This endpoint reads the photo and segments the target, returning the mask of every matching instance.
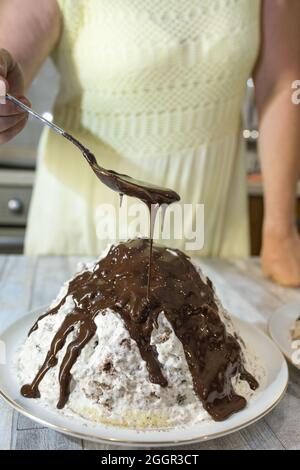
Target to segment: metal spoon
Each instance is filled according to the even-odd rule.
[[[33,110],[11,95],[6,94],[7,99],[24,110],[37,119],[48,126],[57,133],[72,142],[81,152],[100,181],[111,189],[119,193],[121,201],[124,195],[135,197],[144,202],[148,206],[150,217],[150,243],[148,273],[147,296],[149,300],[150,290],[150,285],[152,262],[153,232],[157,211],[160,206],[167,206],[174,202],[179,201],[180,197],[175,191],[165,188],[156,186],[133,178],[129,176],[106,169],[98,165],[96,158],[83,144],[71,135]]]
[[[153,205],[167,205],[180,200],[180,196],[173,190],[161,187],[142,181],[138,180],[127,175],[117,173],[115,171],[106,169],[98,165],[96,158],[86,147],[73,136],[39,114],[10,94],[6,94],[6,99],[27,112],[31,115],[74,144],[82,153],[96,175],[103,183],[111,189],[117,192],[122,196],[124,194],[129,196],[136,197],[144,202],[149,208]]]
[[[29,107],[16,98],[9,94],[6,94],[6,99],[8,100],[28,113],[48,126],[56,132],[61,135],[65,136],[65,131],[45,118],[41,115],[33,110]]]

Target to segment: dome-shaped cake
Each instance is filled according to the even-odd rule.
[[[258,386],[261,370],[254,357],[237,334],[229,317],[220,304],[210,280],[180,251],[154,245],[149,293],[147,289],[150,244],[148,239],[136,239],[110,247],[108,253],[95,263],[85,266],[80,273],[64,285],[58,297],[47,312],[38,319],[17,355],[17,369],[23,396],[37,399],[49,406],[56,407],[64,412],[72,412],[90,420],[138,428],[165,427],[182,425],[209,419],[222,420],[243,409]]]

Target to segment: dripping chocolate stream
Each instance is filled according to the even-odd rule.
[[[69,133],[64,132],[63,136],[75,145],[81,152],[100,181],[114,191],[118,192],[120,196],[120,207],[124,195],[138,198],[146,204],[149,210],[150,224],[150,243],[148,273],[148,289],[147,294],[149,299],[150,289],[150,284],[152,261],[152,256],[153,234],[156,215],[160,206],[164,205],[164,213],[167,206],[180,200],[180,196],[173,190],[153,185],[147,182],[135,179],[127,175],[118,173],[112,170],[108,170],[98,165],[95,155],[80,142]]]
[[[153,238],[155,225],[156,216],[160,206],[157,203],[157,205],[149,207],[148,206],[150,221],[150,226],[149,237],[150,241],[149,260],[148,274],[147,293],[147,297],[149,301],[150,299],[150,289],[151,283],[152,263],[153,242]],[[163,210],[167,206],[162,206]]]
[[[192,378],[195,393],[202,402],[204,407],[215,420],[223,420],[246,406],[246,400],[235,393],[231,379],[236,376],[248,382],[252,389],[257,389],[258,383],[244,368],[241,348],[236,338],[226,332],[225,326],[219,316],[212,286],[209,280],[205,283],[188,258],[180,251],[153,245],[153,263],[150,289],[151,295],[149,300],[147,294],[147,269],[150,241],[145,239],[137,239],[112,247],[107,256],[99,261],[92,271],[86,271],[76,276],[69,284],[67,293],[57,306],[42,316],[32,328],[29,335],[38,328],[39,321],[46,315],[55,315],[68,296],[72,295],[75,305],[74,311],[68,315],[54,337],[44,363],[32,383],[22,386],[21,393],[25,396],[33,398],[39,396],[39,384],[48,370],[56,364],[58,351],[62,349],[70,332],[75,332],[75,338],[68,346],[61,363],[59,372],[60,394],[58,407],[62,407],[67,403],[70,391],[71,369],[82,349],[96,332],[95,317],[104,313],[107,307],[120,316],[131,338],[136,342],[142,358],[146,364],[150,381],[163,387],[168,386],[163,371],[163,364],[158,363],[156,347],[151,344],[151,334],[157,323],[158,315],[163,312],[181,343]]]

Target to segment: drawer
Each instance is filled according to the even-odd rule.
[[[21,254],[23,251],[24,239],[25,233],[25,229],[21,227],[17,227],[7,228],[0,227],[0,254]]]
[[[22,226],[26,225],[26,223],[32,190],[31,186],[2,186],[0,189],[0,225],[15,226]]]

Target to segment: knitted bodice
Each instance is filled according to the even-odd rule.
[[[198,148],[202,143],[209,144],[235,132],[238,128],[241,102],[247,80],[256,57],[259,41],[259,0],[60,0],[64,23],[61,39],[54,56],[61,75],[61,86],[55,110],[56,120],[61,124],[73,129],[82,128],[86,129],[125,156],[132,157],[141,152],[145,155],[168,154],[179,151]]]

